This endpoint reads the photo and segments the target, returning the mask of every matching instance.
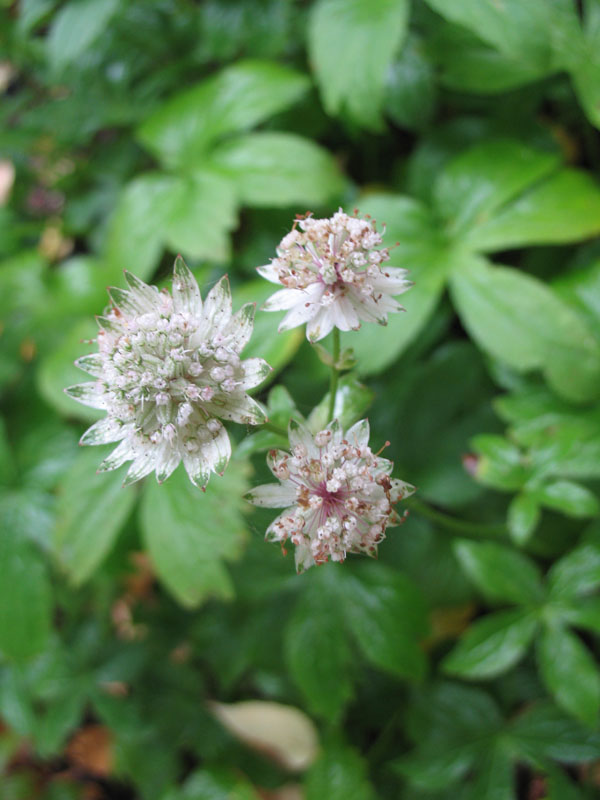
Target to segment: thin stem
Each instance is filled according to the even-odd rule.
[[[334,415],[335,402],[339,376],[339,371],[336,365],[339,359],[340,353],[340,333],[338,328],[334,326],[333,333],[332,364],[331,368],[330,385],[330,393],[328,415],[328,422],[332,422]]]
[[[287,438],[287,432],[281,427],[271,422],[267,421],[267,422],[263,423],[262,428],[268,430],[285,438]]]
[[[434,522],[450,531],[459,533],[465,536],[479,538],[483,536],[499,537],[507,535],[506,527],[501,524],[479,523],[461,519],[448,515],[431,507],[426,503],[414,497],[411,497],[404,501],[405,505],[417,514]]]

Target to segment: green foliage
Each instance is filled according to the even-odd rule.
[[[306,800],[514,800],[593,800],[598,794],[596,766],[600,749],[600,113],[600,12],[597,0],[308,0],[156,0],[26,0],[0,4],[3,50],[0,68],[0,760],[2,799],[81,800],[82,794],[150,800],[255,800],[300,792]],[[274,370],[251,394],[267,409],[269,427],[227,425],[234,452],[229,468],[200,492],[180,468],[161,486],[152,477],[123,489],[121,471],[96,474],[100,449],[76,447],[84,428],[103,414],[74,402],[62,389],[84,379],[73,360],[96,349],[94,314],[104,314],[107,286],[123,287],[123,268],[161,288],[179,251],[187,258],[204,295],[227,271],[236,308],[256,302],[255,331],[242,355],[265,358]],[[316,432],[328,423],[331,363],[341,370],[333,411],[345,428],[368,416],[373,446],[396,463],[392,474],[417,486],[417,494],[397,507],[404,525],[388,529],[375,562],[354,557],[295,576],[293,558],[263,539],[274,513],[246,505],[244,492],[270,479],[264,454],[290,446],[285,433],[292,418]],[[339,356],[327,339],[311,346],[302,327],[277,333],[283,314],[260,310],[276,287],[256,275],[255,268],[269,263],[297,215],[331,216],[340,207],[376,218],[393,266],[408,269],[413,287],[398,299],[407,311],[342,334]],[[282,747],[297,755],[306,741],[287,742],[287,727],[265,745],[259,720],[239,738],[217,722],[212,701],[226,705],[249,699],[290,706],[315,731],[319,751],[294,773],[279,756]]]

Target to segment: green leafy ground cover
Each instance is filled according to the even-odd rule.
[[[3,49],[0,67],[0,404],[0,796],[8,800],[108,798],[151,800],[371,800],[582,800],[600,797],[600,505],[600,6],[596,0],[315,0],[151,0],[24,0],[0,3]],[[166,283],[175,253],[182,252],[204,292],[229,272],[236,306],[265,300],[273,289],[255,275],[300,212],[329,217],[340,205],[385,221],[393,265],[408,268],[415,285],[402,299],[408,312],[341,337],[358,361],[340,383],[335,410],[346,427],[365,415],[400,477],[418,486],[406,524],[390,531],[376,562],[354,557],[295,576],[292,557],[262,539],[272,515],[243,502],[244,491],[267,480],[263,450],[286,444],[277,434],[230,426],[239,443],[227,472],[200,494],[178,470],[162,488],[153,479],[122,489],[122,471],[97,475],[99,448],[78,450],[79,435],[99,415],[64,396],[63,388],[82,379],[72,360],[84,353],[111,284],[122,286],[123,268],[158,286]],[[264,356],[275,370],[257,396],[280,427],[295,413],[327,422],[328,371],[299,329],[277,335],[278,316],[257,311],[255,334],[244,356]],[[255,740],[268,708],[262,704],[243,735],[223,725],[215,709],[251,699],[300,709],[308,726],[291,745],[281,731],[266,745]],[[288,758],[306,748],[309,755],[294,766]]]

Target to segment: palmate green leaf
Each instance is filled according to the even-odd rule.
[[[211,156],[211,163],[230,178],[240,202],[256,207],[274,207],[304,204],[310,207],[323,204],[331,198],[340,194],[343,188],[343,182],[338,168],[333,158],[326,150],[309,140],[291,133],[262,132],[249,134],[231,139],[216,147]]]
[[[487,252],[538,244],[559,244],[579,241],[597,235],[600,231],[600,187],[595,179],[583,171],[572,169],[563,169],[523,194],[513,202],[499,209],[498,213],[471,231],[464,242],[474,249]]]
[[[78,59],[103,32],[119,6],[118,0],[77,0],[69,2],[60,9],[53,19],[46,39],[47,53],[51,68],[58,73],[70,64]]]
[[[42,650],[47,642],[51,626],[52,596],[49,580],[43,559],[35,547],[17,528],[2,526],[2,534],[0,538],[0,573],[2,577],[0,581],[0,653],[6,658],[18,661],[26,660]],[[2,517],[2,508],[0,508],[0,520]]]
[[[408,278],[416,284],[399,297],[399,301],[406,309],[406,313],[389,314],[387,326],[383,326],[364,322],[359,331],[342,334],[341,339],[344,347],[352,347],[358,360],[357,370],[362,376],[379,373],[392,363],[417,336],[429,319],[440,299],[447,275],[453,264],[453,254],[449,249],[430,210],[421,203],[411,198],[395,195],[374,194],[359,198],[358,206],[362,214],[369,214],[381,225],[387,225],[383,243],[391,248],[389,265],[409,269]]]
[[[441,71],[440,80],[446,86],[455,90],[480,94],[496,94],[537,81],[548,73],[545,65],[531,62],[520,53],[516,56],[502,52],[482,40],[461,26],[448,23],[441,23],[429,41],[429,51],[434,62],[439,66]]]
[[[471,446],[479,456],[475,472],[476,479],[485,485],[502,490],[516,490],[524,486],[531,476],[531,468],[526,462],[524,456],[519,447],[502,436],[489,434],[481,434],[471,439]]]
[[[387,76],[385,110],[396,123],[411,130],[420,130],[427,125],[434,113],[437,94],[434,66],[428,57],[425,40],[413,34],[409,36],[399,56],[388,71]]]
[[[600,708],[600,673],[592,655],[578,637],[554,621],[547,625],[538,641],[538,661],[541,677],[559,706],[589,726],[597,725]]]
[[[525,4],[517,0],[505,0],[501,3],[496,3],[491,0],[467,0],[457,3],[452,0],[427,0],[429,5],[447,19],[464,26],[506,55],[526,63],[532,69],[539,70],[540,75],[553,72],[561,66],[565,40],[572,42],[577,47],[580,37],[578,20],[573,5],[567,0],[559,0],[550,4],[542,0],[531,0]]]
[[[464,324],[477,343],[492,355],[520,371],[541,368],[552,388],[564,397],[577,402],[589,400],[600,394],[600,346],[582,319],[545,284],[533,277],[511,268],[490,265],[482,259],[471,258],[464,261],[460,269],[453,272],[451,279],[452,296]]]
[[[457,645],[445,659],[443,663],[444,670],[449,673],[473,679],[491,678],[503,673],[519,661],[527,650],[534,636],[538,626],[538,620],[532,613],[519,609],[512,609],[488,615],[470,626]]]
[[[588,541],[584,540],[580,545],[554,563],[548,574],[548,583],[551,598],[557,600],[573,599],[591,592],[600,587],[600,543],[597,536]]]
[[[409,10],[407,0],[319,0],[310,10],[308,36],[309,55],[327,112],[333,115],[345,113],[356,123],[373,130],[381,129],[381,109],[384,98],[384,87],[387,71],[404,38]]]
[[[541,758],[551,758],[566,763],[577,763],[590,761],[596,758],[600,747],[600,734],[585,727],[549,702],[538,702],[516,718],[509,727],[508,735],[518,751],[535,763]]]
[[[90,577],[109,552],[133,507],[138,495],[135,487],[122,488],[123,470],[97,474],[97,467],[110,450],[105,447],[86,447],[81,450],[79,456],[58,486],[58,497],[53,542],[54,553],[72,584],[78,586]]]
[[[434,203],[438,212],[446,221],[447,229],[452,236],[466,237],[469,242],[475,231],[494,217],[498,210],[529,187],[555,171],[560,163],[557,154],[536,150],[522,143],[509,139],[487,140],[465,151],[452,160],[443,171],[436,182],[434,192]]]
[[[376,666],[400,677],[417,680],[423,677],[426,667],[426,659],[418,642],[429,632],[425,605],[421,594],[415,585],[401,574],[385,568],[381,565],[362,564],[353,574],[346,569],[343,574],[338,570],[338,588],[346,611],[345,620],[348,631],[352,634],[367,660]]]
[[[458,540],[454,547],[456,555],[463,569],[482,594],[492,602],[509,603],[527,606],[536,605],[544,599],[544,593],[538,568],[529,558],[503,545],[490,542],[478,542],[466,540]]]
[[[344,609],[337,599],[328,580],[328,570],[312,570],[306,577],[300,597],[285,631],[285,656],[292,677],[308,701],[309,709],[329,720],[336,720],[352,695],[351,666],[352,655],[344,626]]]
[[[231,598],[233,594],[232,582],[224,562],[239,557],[247,533],[241,510],[243,501],[242,497],[248,487],[246,480],[248,469],[247,462],[232,460],[222,476],[213,475],[204,493],[193,487],[181,465],[162,487],[152,480],[145,485],[140,511],[140,522],[145,543],[157,574],[168,589],[181,604],[189,608],[197,607],[208,597]]]
[[[375,792],[368,779],[366,763],[356,750],[340,741],[332,739],[324,743],[322,753],[307,773],[305,781],[306,800],[371,800],[375,800]]]
[[[199,84],[172,97],[144,122],[138,132],[138,139],[155,154],[164,165],[186,169],[203,164],[205,152],[218,140],[228,134],[246,131],[297,101],[308,89],[308,80],[305,76],[282,65],[265,61],[246,60],[237,62]]]
[[[507,515],[507,523],[510,534],[514,542],[518,545],[523,545],[530,539],[536,528],[541,515],[537,495],[524,491],[515,496],[510,502]]]

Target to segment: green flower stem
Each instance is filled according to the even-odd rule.
[[[426,503],[414,497],[411,497],[404,501],[404,505],[417,514],[436,523],[440,526],[450,531],[455,532],[467,537],[477,538],[486,537],[503,537],[507,535],[507,530],[505,526],[501,524],[479,523],[460,519],[449,515],[435,509]]]
[[[285,438],[288,436],[287,431],[283,428],[269,421],[263,423],[262,428],[270,431]]]
[[[333,338],[332,361],[330,383],[330,392],[328,416],[328,422],[332,422],[334,415],[335,402],[339,376],[340,372],[336,366],[340,355],[340,333],[338,328],[334,326],[333,333]]]

